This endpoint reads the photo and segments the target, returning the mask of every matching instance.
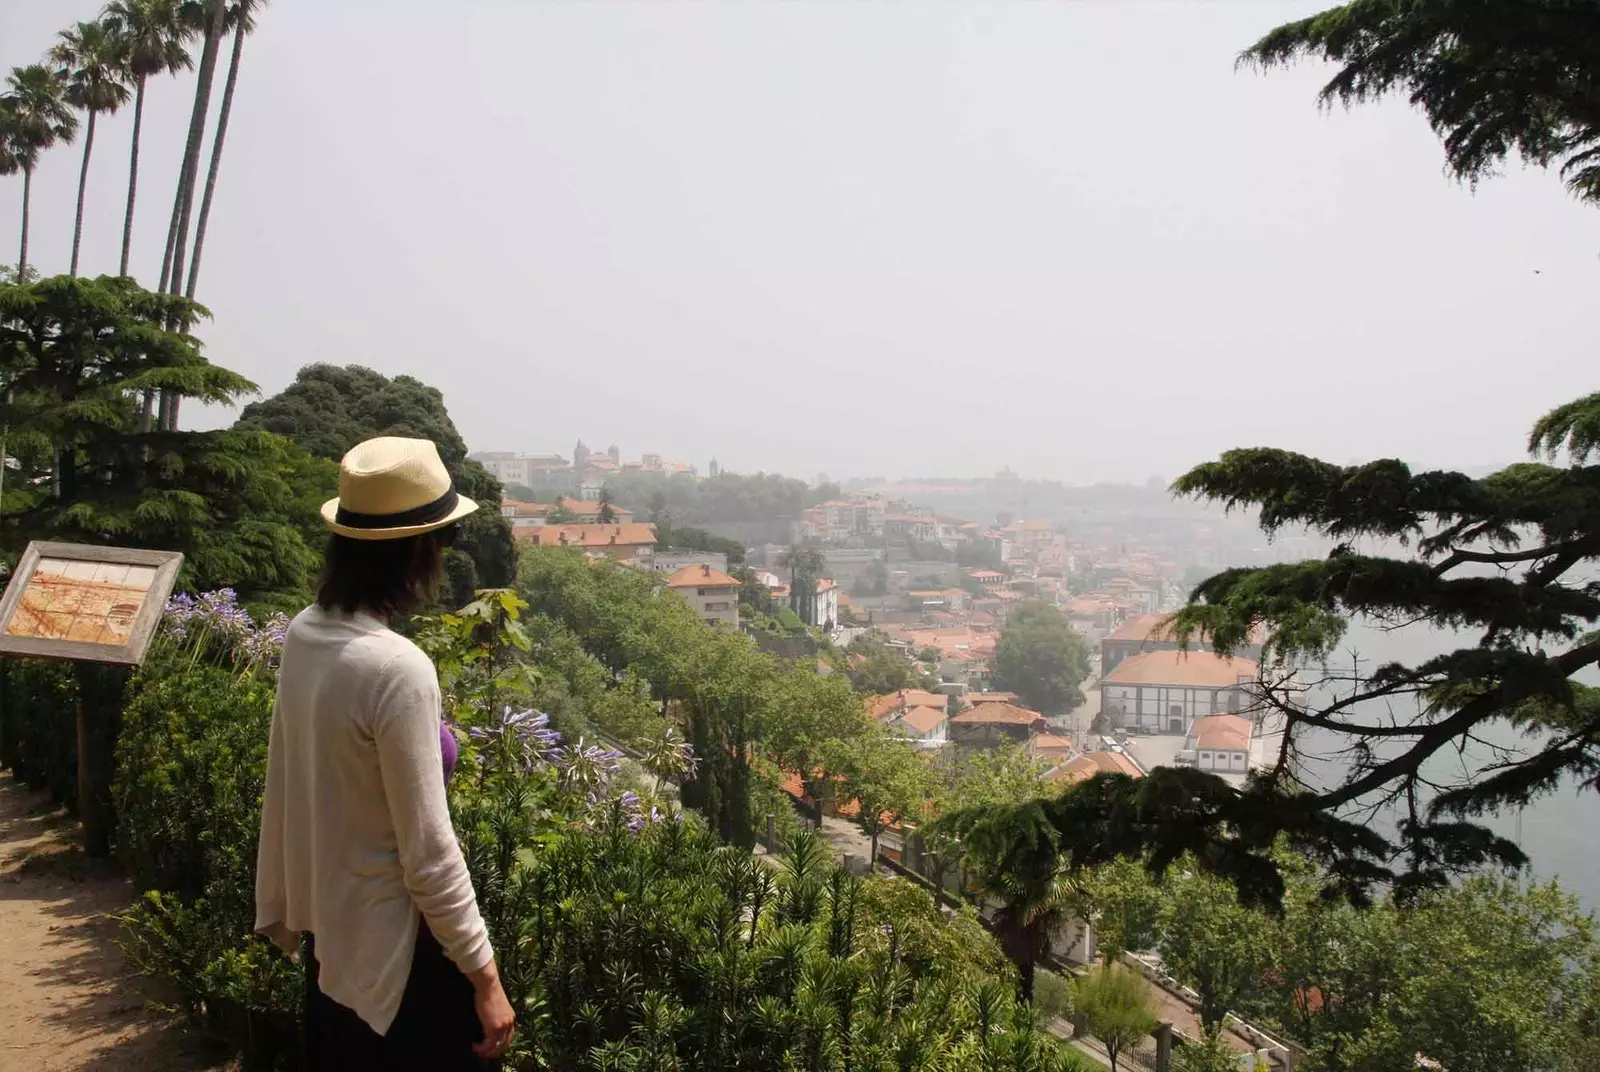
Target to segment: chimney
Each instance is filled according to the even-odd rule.
[[[705,577],[709,577],[710,573],[710,569],[709,564],[702,564],[702,575]]]

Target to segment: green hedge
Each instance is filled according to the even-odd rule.
[[[76,810],[76,723],[77,678],[71,663],[32,659],[0,660],[0,765],[11,769],[17,779],[34,791],[48,790],[55,802]]]

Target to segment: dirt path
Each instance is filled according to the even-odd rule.
[[[133,894],[128,880],[89,864],[76,846],[71,823],[49,808],[46,797],[29,793],[7,775],[0,775],[0,1069],[27,1069],[42,1072],[190,1072],[227,1068],[202,1054],[204,1047],[173,1023],[148,1010],[147,993],[126,968],[115,941],[116,925],[106,914],[124,909]]]

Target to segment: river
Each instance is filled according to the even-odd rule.
[[[1526,809],[1485,820],[1484,825],[1517,842],[1530,859],[1532,874],[1541,879],[1555,878],[1569,891],[1577,895],[1587,909],[1600,913],[1600,853],[1594,852],[1593,825],[1600,816],[1600,795],[1569,782],[1556,791],[1531,803]],[[1335,667],[1350,667],[1352,657],[1360,659],[1360,670],[1366,674],[1382,663],[1398,661],[1409,665],[1476,640],[1420,625],[1387,632],[1360,620],[1353,623],[1333,661]],[[1302,775],[1314,785],[1338,780],[1348,766],[1342,758],[1331,754],[1335,749],[1331,733],[1305,737],[1306,752],[1321,756],[1302,767]],[[1487,761],[1491,748],[1479,745],[1459,758],[1453,748],[1445,755],[1436,755],[1426,769],[1430,776],[1441,780]],[[1516,730],[1501,722],[1480,733],[1488,745],[1525,751],[1538,745],[1538,739],[1521,739]],[[1381,718],[1388,713],[1381,705],[1370,702],[1352,709],[1353,717]],[[1381,816],[1375,822],[1392,828],[1393,818]],[[1580,674],[1585,683],[1600,684],[1595,678]]]

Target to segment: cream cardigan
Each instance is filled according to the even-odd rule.
[[[421,650],[371,615],[325,611],[313,605],[295,618],[286,635],[271,731],[256,880],[256,929],[287,950],[296,950],[300,930],[314,933],[322,993],[351,1009],[380,1034],[387,1033],[401,1002],[412,961],[420,913],[447,954],[464,973],[480,969],[492,960],[492,951],[447,808],[439,734],[441,707],[436,671]]]

